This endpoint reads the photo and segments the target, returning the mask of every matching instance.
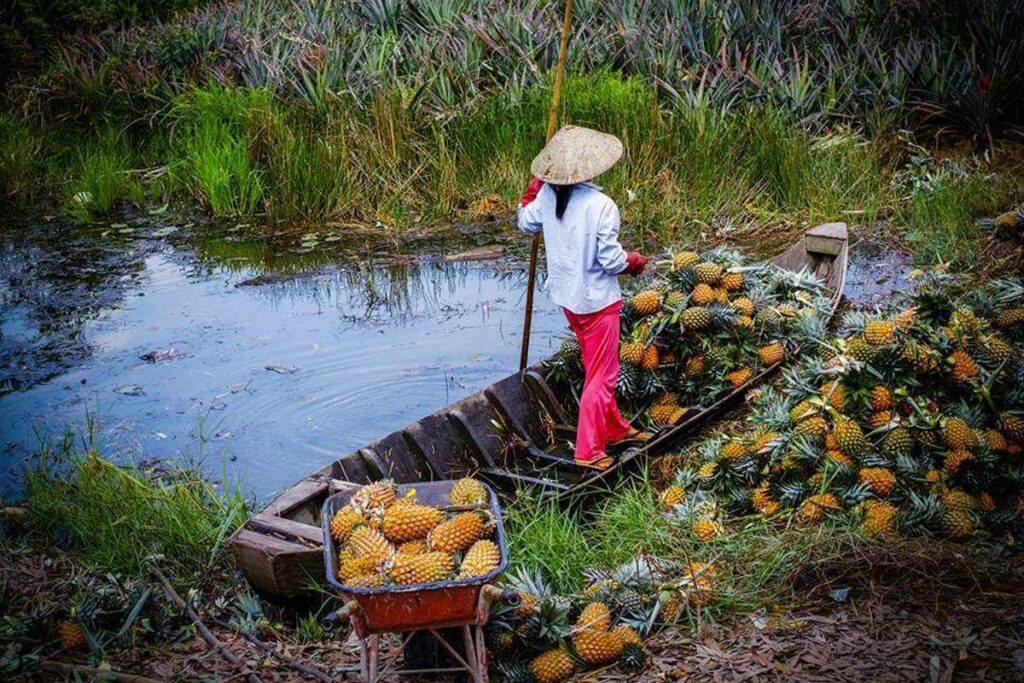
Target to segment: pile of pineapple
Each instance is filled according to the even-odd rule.
[[[748,431],[707,439],[684,458],[686,462],[662,496],[669,514],[689,524],[695,536],[705,541],[725,531],[721,522],[724,514],[792,515],[799,523],[814,524],[829,515],[850,514],[868,535],[927,534],[963,537],[982,530],[995,534],[1021,533],[1024,523],[1024,285],[1014,278],[978,285],[938,268],[913,273],[916,288],[902,310],[868,315],[856,311],[845,316],[842,336],[820,345],[818,352],[785,371],[778,385],[753,392],[754,409]]]
[[[577,595],[556,595],[539,575],[520,572],[511,579],[510,585],[519,592],[523,602],[515,608],[495,606],[486,633],[487,645],[499,681],[506,683],[560,683],[580,670],[615,665],[626,674],[636,674],[644,668],[647,660],[641,636],[679,619],[689,610],[699,609],[714,598],[718,569],[711,563],[682,563],[641,556],[612,571],[587,570],[587,587]]]
[[[719,248],[702,255],[692,251],[680,251],[657,263],[651,278],[624,300],[620,349],[621,368],[617,389],[619,404],[626,416],[646,426],[663,427],[678,423],[688,412],[705,407],[727,391],[745,385],[757,372],[785,360],[803,346],[822,340],[830,307],[828,292],[820,280],[811,275],[793,273],[769,264],[747,264],[737,251]],[[549,377],[569,387],[578,394],[584,378],[579,346],[575,338],[568,338],[549,364]]]
[[[413,488],[403,497],[398,497],[396,486],[388,480],[365,485],[353,495],[349,503],[337,511],[330,523],[331,536],[336,543],[338,560],[337,579],[346,586],[354,588],[375,588],[387,586],[408,586],[469,579],[490,573],[500,566],[500,548],[494,541],[495,523],[488,509],[488,492],[482,483],[472,478],[465,478],[455,482],[450,490],[449,509],[418,503]]]

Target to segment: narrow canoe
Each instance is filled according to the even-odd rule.
[[[474,473],[507,490],[527,486],[537,487],[546,495],[561,497],[605,486],[631,462],[662,452],[681,437],[693,433],[754,386],[765,380],[778,366],[766,368],[743,385],[728,392],[705,409],[660,432],[643,447],[622,453],[613,469],[599,473],[575,467],[569,454],[557,452],[556,444],[571,442],[574,432],[573,419],[545,380],[541,363],[507,377],[404,428],[348,454],[286,489],[233,534],[229,543],[239,566],[252,586],[268,597],[287,598],[301,594],[324,581],[320,511],[323,502],[331,493],[386,478],[402,483],[450,479]],[[846,277],[848,240],[846,224],[830,223],[808,230],[794,245],[768,262],[795,272],[810,271],[824,281],[831,294],[829,316],[833,315],[840,302]]]

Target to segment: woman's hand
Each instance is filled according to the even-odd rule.
[[[624,273],[634,276],[638,276],[642,274],[648,262],[647,258],[637,252],[633,251],[627,253],[627,264]]]
[[[525,207],[534,201],[544,183],[531,174],[531,179],[527,189],[521,199],[520,204],[521,207]]]

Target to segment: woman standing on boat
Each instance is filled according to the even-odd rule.
[[[622,155],[623,145],[617,137],[582,127],[566,126],[556,133],[531,164],[532,180],[520,203],[518,227],[526,233],[543,232],[547,266],[547,281],[552,301],[561,306],[580,344],[586,377],[581,397],[575,449],[576,464],[603,471],[614,463],[606,448],[629,442],[645,442],[650,436],[632,428],[619,412],[614,394],[619,372],[619,317],[623,302],[617,276],[623,273],[635,276],[642,274],[648,260],[637,252],[625,252],[618,239],[620,215],[615,202],[589,181],[612,167]]]

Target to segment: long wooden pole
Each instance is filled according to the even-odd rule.
[[[553,93],[549,113],[546,140],[550,141],[556,131],[562,83],[566,58],[573,3],[573,0],[566,0],[564,16],[557,63]],[[525,370],[528,364],[529,348],[533,309],[538,254],[540,241],[540,233],[535,233],[532,238],[528,276],[526,300],[521,347],[520,371]]]

